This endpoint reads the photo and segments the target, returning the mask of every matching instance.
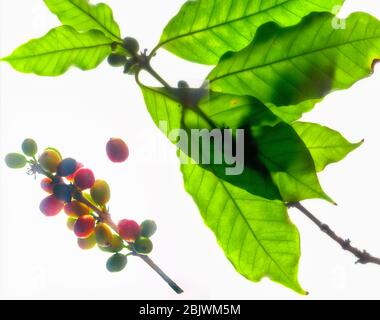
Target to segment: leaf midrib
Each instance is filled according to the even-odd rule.
[[[21,57],[13,56],[14,55],[1,59],[0,60],[8,61],[17,60],[21,60],[31,58],[35,58],[43,56],[61,53],[66,51],[70,51],[87,50],[96,48],[104,46],[110,46],[110,43],[106,43],[104,44],[100,44],[91,46],[77,47],[64,49],[60,49],[53,51],[45,52],[32,55],[26,55]]]
[[[254,17],[254,16],[262,14],[275,8],[282,6],[287,3],[295,0],[288,0],[280,4],[277,4],[262,11],[253,13],[245,16],[230,20],[211,26],[207,26],[206,28],[196,30],[170,38],[160,43],[159,46],[163,46],[166,45],[166,44],[184,37],[191,36],[198,33],[207,31],[212,29],[221,27],[228,24],[232,24],[241,20],[248,19]]]
[[[233,203],[244,222],[248,227],[256,241],[259,246],[276,266],[285,276],[293,285],[293,281],[294,282],[282,268],[272,256],[266,249],[264,245],[260,242],[253,229],[244,215],[240,208],[240,207],[232,196],[222,179],[217,178],[225,191],[226,192]],[[215,177],[217,177],[214,171],[213,173]]]
[[[119,38],[121,37],[119,36],[114,34],[113,31],[109,30],[106,26],[100,23],[90,12],[86,12],[83,8],[79,7],[78,5],[74,3],[70,0],[70,3],[72,3],[72,5],[76,7],[85,14],[89,16],[92,20],[106,31],[112,36],[119,40],[123,40]],[[96,6],[98,5],[94,6],[95,9],[98,7]],[[91,10],[91,4],[89,4],[90,8]]]
[[[251,66],[251,67],[227,73],[217,77],[211,79],[209,83],[212,83],[219,80],[233,75],[263,68],[280,63],[292,60],[300,57],[305,56],[316,53],[351,44],[358,42],[380,39],[380,35],[377,36],[364,38],[350,41],[343,43],[341,43],[334,45],[306,52],[289,57],[289,56],[285,58],[273,61],[260,65]]]

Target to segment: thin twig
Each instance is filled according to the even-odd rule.
[[[351,245],[351,241],[348,239],[345,240],[337,235],[328,225],[323,223],[317,218],[299,202],[295,202],[297,203],[292,203],[288,204],[289,208],[293,207],[297,209],[301,212],[319,227],[321,231],[325,233],[331,238],[335,241],[345,250],[350,252],[359,259],[355,262],[358,264],[364,264],[371,263],[380,265],[380,258],[375,257],[370,254],[364,250],[363,251]]]

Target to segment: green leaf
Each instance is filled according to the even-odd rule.
[[[183,109],[180,103],[174,99],[174,97],[168,93],[166,89],[160,88],[156,88],[148,87],[141,85],[140,87],[142,91],[148,111],[157,127],[159,127],[163,132],[173,143],[176,143],[176,138],[169,137],[169,135],[172,130],[180,129]],[[168,125],[164,126],[160,125],[161,120]]]
[[[204,64],[216,64],[224,53],[231,51],[239,51],[250,43],[258,28],[265,23],[273,21],[284,27],[297,24],[302,18],[312,12],[329,12],[336,11],[338,5],[342,5],[345,0],[326,0],[322,1],[300,0],[280,0],[276,1],[260,0],[255,1],[249,0],[192,0],[186,2],[175,17],[167,25],[162,35],[159,45],[173,53],[187,60]]]
[[[187,192],[191,194],[198,207],[205,222],[214,233],[218,242],[223,249],[227,257],[233,264],[237,271],[248,279],[256,282],[267,276],[272,280],[290,288],[301,294],[306,294],[297,281],[297,277],[300,254],[300,242],[297,228],[290,222],[285,205],[280,201],[269,200],[256,196],[221,179],[211,172],[197,165],[182,165],[181,169],[183,173]]]
[[[300,254],[299,234],[295,226],[290,222],[285,204],[279,198],[278,192],[271,179],[267,179],[262,173],[246,168],[241,176],[225,176],[222,166],[185,164],[181,166],[187,191],[192,195],[200,210],[205,222],[215,234],[228,259],[232,262],[238,272],[252,281],[257,281],[266,276],[304,295],[305,293],[298,283],[297,277]],[[190,108],[184,108],[177,100],[176,92],[167,93],[167,90],[141,86],[148,109],[156,125],[165,120],[171,129],[186,128],[203,128],[208,125],[201,120],[199,115]],[[244,109],[243,104],[247,104],[250,100],[257,103],[257,107],[252,105],[253,113],[263,119],[267,119],[263,110],[257,111],[262,106],[255,99],[247,97],[234,97],[233,104],[240,110]],[[225,105],[221,102],[232,102],[218,93],[210,103],[204,102],[202,106],[204,111],[213,110],[214,106]],[[215,113],[215,122],[224,113],[220,107]],[[171,137],[172,142],[177,141]]]
[[[284,106],[276,106],[272,104],[268,103],[266,105],[273,113],[284,121],[288,123],[292,123],[302,117],[304,113],[306,113],[310,111],[314,108],[315,104],[319,102],[321,100],[319,99],[313,100],[307,100],[296,105]]]
[[[92,30],[98,30],[104,33],[108,37],[114,40],[120,40],[120,29],[118,25],[114,20],[112,11],[110,7],[104,3],[100,3],[96,5],[91,5],[88,0],[44,0],[51,12],[57,15],[62,24],[70,26],[79,32],[86,32]]]
[[[329,128],[315,123],[297,122],[292,125],[309,150],[313,158],[316,168],[318,172],[323,171],[327,165],[338,162],[345,158],[349,153],[361,146],[364,141],[357,143],[351,143],[344,138],[340,133]]]
[[[252,97],[231,95],[211,92],[209,96],[200,101],[199,107],[206,116],[218,127],[239,128],[244,128],[252,133],[252,137],[246,135],[245,139],[249,141],[245,147],[245,166],[252,164],[254,169],[260,169],[257,163],[262,163],[269,171],[284,201],[289,202],[294,202],[312,198],[320,198],[333,202],[323,191],[319,182],[312,156],[302,140],[291,126],[283,122],[258,100]],[[251,142],[247,139],[254,138]]]
[[[321,188],[317,175],[313,159],[305,145],[291,126],[283,122],[272,127],[268,126],[264,127],[252,128],[252,133],[256,142],[260,160],[263,162],[270,172],[275,183],[279,189],[283,200],[287,202],[296,202],[307,199],[320,198],[335,203]]]
[[[113,41],[105,36],[100,31],[94,30],[84,33],[79,33],[69,26],[62,26],[52,30],[41,38],[32,40],[16,49],[11,55],[0,60],[9,62],[15,70],[25,73],[33,73],[43,76],[57,76],[66,72],[71,66],[75,66],[83,70],[89,70],[97,67],[111,52],[111,45]]]
[[[267,24],[260,29],[252,43],[244,50],[224,57],[208,77],[211,90],[242,95],[246,94],[254,96],[266,104],[272,104],[278,106],[288,106],[312,99],[320,99],[333,90],[346,89],[359,80],[371,74],[373,61],[380,58],[380,23],[376,18],[364,13],[354,13],[346,21],[346,29],[333,29],[333,22],[334,16],[328,13],[310,14],[300,24],[287,28],[282,28],[274,24]]]

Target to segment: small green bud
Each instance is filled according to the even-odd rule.
[[[130,75],[135,75],[138,70],[139,66],[133,61],[129,61],[125,64],[124,69],[124,73]]]
[[[5,160],[6,165],[10,168],[15,169],[19,169],[24,168],[27,162],[27,161],[24,155],[17,153],[10,153],[6,155]]]
[[[178,84],[178,88],[181,89],[185,89],[190,87],[188,83],[187,82],[182,80],[183,81],[179,81]]]
[[[115,67],[119,67],[124,66],[127,61],[126,57],[122,55],[116,54],[112,54],[108,56],[108,62],[111,66]]]
[[[140,47],[138,41],[134,38],[130,37],[126,37],[125,39],[124,37],[124,43],[123,45],[126,50],[132,55],[137,54],[139,50]]]
[[[32,139],[25,139],[22,144],[22,149],[23,153],[27,156],[34,157],[38,150],[37,143]]]

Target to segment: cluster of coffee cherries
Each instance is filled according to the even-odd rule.
[[[124,67],[124,74],[134,75],[139,68],[139,63],[140,65],[141,58],[138,53],[140,48],[139,44],[137,40],[131,37],[126,37],[123,41],[122,45],[118,44],[118,43],[113,46],[113,52],[109,55],[108,60],[109,64],[114,67]]]
[[[72,158],[63,158],[58,150],[54,148],[47,148],[37,157],[38,148],[36,142],[32,139],[26,139],[22,144],[22,153],[10,153],[4,158],[7,166],[14,169],[20,169],[29,165],[28,173],[34,175],[40,174],[44,176],[40,184],[42,189],[48,194],[40,203],[40,211],[47,217],[57,216],[62,210],[68,215],[67,227],[74,232],[80,248],[86,250],[91,249],[97,246],[100,250],[114,254],[107,260],[106,267],[111,272],[118,272],[124,269],[127,263],[127,257],[131,255],[146,255],[152,251],[153,245],[150,238],[156,231],[157,227],[155,221],[147,220],[139,224],[135,221],[126,219],[122,220],[116,225],[111,219],[107,206],[111,196],[110,188],[107,182],[96,178],[92,170],[86,167],[81,163]],[[111,162],[120,163],[126,161],[129,155],[129,148],[123,140],[116,138],[111,138],[106,145],[106,152]],[[121,253],[126,249],[128,253]]]

